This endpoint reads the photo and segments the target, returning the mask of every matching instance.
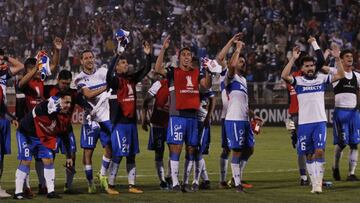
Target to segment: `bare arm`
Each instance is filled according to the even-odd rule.
[[[155,66],[155,72],[156,72],[164,76],[166,76],[166,72],[164,67],[163,64],[165,52],[166,50],[169,46],[170,40],[170,36],[167,36],[164,41],[163,44],[163,45],[157,58]]]
[[[283,70],[281,74],[281,78],[288,83],[292,83],[293,77],[291,75],[291,69],[295,62],[299,57],[301,52],[300,51],[299,47],[294,47],[292,53],[292,55],[289,61]]]
[[[62,40],[60,38],[56,37],[53,42],[54,46],[53,55],[51,59],[50,69],[52,73],[55,72],[60,60],[60,51],[62,47]]]
[[[224,61],[225,58],[227,53],[228,53],[230,48],[231,48],[233,43],[237,40],[239,39],[239,38],[242,34],[243,33],[238,33],[232,37],[222,49],[218,54],[216,57],[217,62],[220,64],[221,64],[223,60]]]
[[[345,71],[344,71],[342,63],[340,57],[340,48],[335,44],[333,44],[331,52],[331,53],[333,57],[334,55],[337,68],[337,73],[333,75],[332,81],[330,82],[334,82],[341,79],[345,77]]]
[[[36,67],[32,69],[23,76],[19,82],[18,86],[19,88],[23,88],[33,77],[37,72],[38,70],[38,68]]]
[[[234,78],[235,73],[235,69],[238,63],[239,56],[244,45],[245,44],[241,41],[236,41],[236,49],[233,54],[230,61],[228,69],[228,77],[232,78],[233,76]]]
[[[103,86],[103,87],[97,89],[91,90],[89,88],[85,87],[84,86],[81,90],[82,94],[87,98],[85,99],[91,99],[99,95],[107,89],[107,86]]]
[[[20,62],[20,61],[16,59],[11,57],[6,57],[8,58],[8,62],[12,65],[10,69],[10,71],[13,76],[18,74],[18,73],[24,69],[24,64]]]

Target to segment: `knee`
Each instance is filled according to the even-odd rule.
[[[323,159],[324,157],[324,150],[322,149],[316,149],[315,152],[315,158],[319,159]]]
[[[126,163],[129,164],[135,164],[135,155],[131,155],[131,156],[126,157]]]
[[[357,150],[358,148],[357,144],[349,144],[350,149],[353,150]]]

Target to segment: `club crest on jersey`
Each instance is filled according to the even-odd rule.
[[[186,76],[187,83],[186,86],[188,87],[192,87],[190,88],[194,87],[193,82],[192,84],[191,76]]]

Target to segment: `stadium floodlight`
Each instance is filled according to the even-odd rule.
[[[119,6],[116,6],[114,7],[116,11],[117,10],[119,9]]]

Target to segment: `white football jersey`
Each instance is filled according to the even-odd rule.
[[[74,82],[79,92],[82,88],[88,88],[91,90],[100,88],[107,85],[106,80],[107,69],[102,67],[102,68],[97,69],[93,74],[88,74],[82,71],[76,76]],[[100,105],[99,109],[96,112],[93,118],[93,120],[97,122],[101,122],[108,121],[110,118],[110,113],[109,102],[103,102],[103,105]],[[104,95],[108,93],[104,92],[99,95],[91,99],[87,100],[90,105],[92,106],[96,106],[103,94]],[[85,119],[87,115],[84,115],[84,122],[86,122],[86,119]]]
[[[332,75],[327,75],[318,73],[315,79],[306,79],[305,76],[300,76],[294,77],[293,85],[297,94],[298,101],[299,105],[299,121],[298,119],[299,124],[304,124],[322,122],[327,120],[325,109],[324,94],[327,84],[330,84],[332,79]]]
[[[225,87],[225,79],[227,75],[227,68],[220,73],[220,80],[221,92],[222,108],[221,115],[221,119],[225,119],[227,111],[228,101],[228,96]]]
[[[248,100],[247,85],[246,78],[242,76],[235,74],[233,79],[232,77],[232,79],[228,77],[228,74],[226,74],[225,85],[229,100],[228,101],[227,111],[225,119],[227,120],[238,121],[248,121],[249,119],[248,113],[249,111]]]

